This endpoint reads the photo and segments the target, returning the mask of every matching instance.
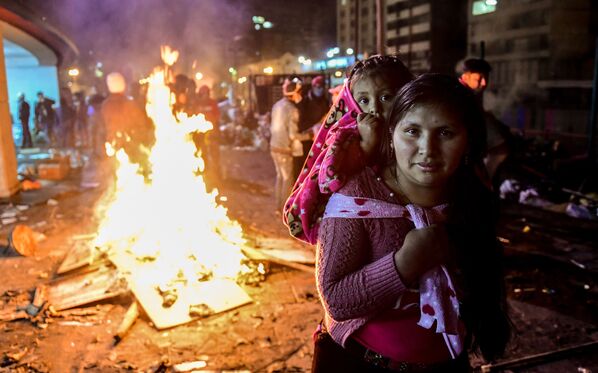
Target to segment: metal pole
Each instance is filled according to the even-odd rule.
[[[383,25],[384,27],[383,20],[383,0],[376,0],[376,45],[378,54],[385,54],[383,39]]]
[[[484,60],[485,56],[485,41],[481,41],[480,44],[480,59]]]
[[[590,165],[595,165],[596,161],[596,128],[598,97],[598,36],[596,39],[596,45],[593,76],[592,91],[591,105],[590,114],[587,131],[588,141],[587,152],[588,158]]]

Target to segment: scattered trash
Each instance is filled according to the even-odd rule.
[[[8,242],[6,246],[0,248],[0,255],[9,256],[19,255],[24,256],[34,256],[37,249],[37,242],[45,238],[45,235],[34,231],[26,225],[18,224],[10,231],[8,238]]]
[[[99,187],[100,183],[98,182],[91,182],[87,181],[89,182],[82,182],[80,185],[81,188],[88,189],[93,189]]]
[[[72,236],[71,238],[76,241],[83,240],[90,240],[97,237],[97,233],[91,233],[89,234],[81,234]]]
[[[520,192],[519,197],[519,203],[538,207],[543,208],[549,207],[554,204],[542,198],[541,198],[537,190],[533,188],[529,188]]]
[[[16,223],[19,220],[15,217],[10,217],[12,218],[3,218],[1,219],[2,223],[2,225],[8,225]]]
[[[508,199],[511,197],[519,196],[518,195],[521,189],[520,185],[518,181],[513,179],[505,179],[499,188],[500,198],[503,199]]]
[[[590,211],[585,207],[580,205],[572,204],[574,203],[569,203],[566,208],[565,213],[569,216],[576,218],[592,219],[595,218]]]
[[[7,366],[18,362],[28,353],[28,349],[26,346],[23,350],[12,353],[5,352],[4,355],[4,359],[2,360],[5,360],[2,365],[3,366]]]
[[[26,179],[21,182],[21,190],[25,191],[36,190],[41,189],[42,185],[40,181]]]
[[[57,200],[53,199],[48,199],[47,201],[47,205],[52,206],[57,206],[59,204]]]
[[[582,269],[586,269],[586,266],[584,264],[580,263],[577,261],[573,259],[570,259],[570,262]]]
[[[172,366],[173,371],[176,372],[186,372],[193,371],[197,369],[201,369],[206,367],[207,366],[207,362],[202,360],[197,360],[199,361],[188,362],[176,364]]]

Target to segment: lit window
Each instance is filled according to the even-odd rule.
[[[496,10],[497,2],[498,1],[486,0],[475,0],[477,1],[473,1],[472,10],[472,15],[477,16],[475,15],[480,15],[494,12]]]

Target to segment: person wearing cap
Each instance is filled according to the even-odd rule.
[[[489,111],[484,110],[486,127],[487,154],[484,160],[487,172],[491,180],[495,180],[499,167],[509,155],[509,140],[511,136],[509,128],[499,120]],[[459,81],[472,90],[478,99],[483,109],[483,95],[489,83],[491,68],[490,64],[484,59],[472,58],[465,60],[461,65]]]
[[[325,81],[324,76],[320,75],[313,78],[311,82],[311,87],[299,105],[300,115],[299,132],[313,135],[315,127],[319,126],[331,107],[331,96],[325,88]],[[313,143],[313,136],[302,141],[303,149],[303,156],[299,157],[295,157],[294,172],[294,179],[297,179],[304,166],[305,161]]]
[[[101,113],[106,131],[106,141],[112,144],[115,150],[123,149],[129,157],[131,162],[139,164],[142,174],[149,175],[148,152],[142,148],[147,148],[153,141],[153,126],[141,108],[129,97],[125,93],[126,85],[124,77],[120,73],[114,72],[107,75],[106,82],[110,93],[101,105]]]
[[[285,79],[282,87],[283,97],[273,105],[272,109],[270,149],[276,172],[275,195],[276,208],[279,213],[282,209],[285,201],[290,193],[293,181],[293,156],[302,156],[303,150],[301,142],[306,136],[299,134],[299,121],[300,115],[297,105],[301,102],[302,98],[301,94],[302,82],[298,77],[291,77]]]

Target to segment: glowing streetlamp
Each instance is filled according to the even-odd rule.
[[[68,71],[68,75],[73,78],[79,76],[80,74],[80,72],[78,68],[70,68]]]

